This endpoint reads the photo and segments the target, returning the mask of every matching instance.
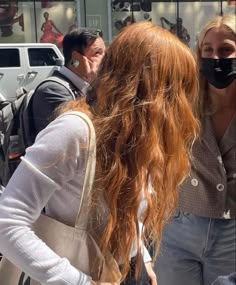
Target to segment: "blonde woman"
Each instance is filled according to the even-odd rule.
[[[192,112],[193,104],[198,98],[197,74],[195,61],[189,49],[169,32],[148,22],[129,25],[116,37],[107,50],[100,66],[97,77],[93,83],[93,91],[87,97],[88,105],[81,101],[72,101],[59,112],[70,110],[81,110],[89,115],[95,127],[97,139],[97,163],[94,187],[94,204],[100,216],[100,244],[102,250],[109,248],[119,264],[122,272],[122,281],[128,276],[132,281],[136,278],[137,284],[141,284],[139,273],[146,268],[141,263],[146,262],[151,285],[157,283],[150,265],[150,259],[144,259],[143,252],[144,233],[138,222],[143,222],[148,240],[160,240],[163,223],[173,213],[177,198],[177,188],[188,172],[190,150],[199,130],[198,122]],[[67,259],[59,257],[46,246],[31,230],[31,226],[45,207],[46,214],[67,224],[73,225],[76,211],[80,202],[80,197],[84,174],[86,150],[85,146],[88,141],[88,130],[85,123],[78,116],[65,114],[52,122],[37,136],[35,144],[27,149],[26,154],[6,188],[0,200],[0,252],[34,278],[44,284],[91,284],[91,278],[72,266]],[[136,264],[134,272],[128,274],[132,261]]]
[[[236,102],[236,45],[235,16],[226,15],[216,17],[208,21],[199,34],[197,44],[197,58],[200,71],[200,101],[199,115],[202,123],[202,131],[200,140],[196,142],[193,148],[193,155],[191,171],[190,175],[180,188],[178,209],[172,223],[166,227],[163,237],[163,242],[160,254],[156,264],[156,269],[158,285],[181,285],[185,284],[198,285],[209,285],[220,275],[228,275],[236,270],[235,266],[236,254],[235,250],[236,230]]]

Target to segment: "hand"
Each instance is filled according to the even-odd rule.
[[[153,269],[152,262],[146,262],[145,265],[146,269],[149,279],[151,285],[157,285],[157,282],[156,275]]]
[[[93,60],[87,58],[89,68],[87,70],[87,76],[88,80],[86,80],[90,83],[92,82],[95,77],[97,73],[98,68],[100,63],[100,60],[93,59]]]
[[[71,66],[72,71],[78,75],[79,77],[88,82],[91,83],[95,76],[98,68],[99,63],[96,62],[91,60],[85,56],[81,54],[77,53],[76,57],[73,58],[79,62],[78,66],[74,67],[75,66]]]

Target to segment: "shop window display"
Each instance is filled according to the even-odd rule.
[[[152,5],[151,1],[122,1],[113,0],[111,1],[112,21],[112,36],[114,36],[123,28],[128,25],[132,24],[132,23],[145,20],[146,21],[152,21]]]
[[[13,1],[5,0],[0,0],[0,43],[3,42],[19,42],[24,41],[24,20],[23,13],[21,9],[19,9],[18,2],[17,0],[16,1],[12,0]]]
[[[124,1],[110,0],[112,17],[112,36],[115,36],[119,31],[119,30],[133,22],[148,20],[168,30],[177,36],[187,45],[191,48],[194,48],[197,34],[203,23],[208,19],[218,14],[235,14],[236,10],[235,1],[214,1],[210,0],[194,1],[186,1],[188,0],[180,1],[174,0],[155,1],[149,0],[131,1]]]
[[[67,0],[56,1],[52,0],[24,0],[26,1],[18,0],[0,0],[0,43],[40,42],[45,43],[55,43],[60,49],[62,44],[63,35],[68,32],[75,22],[76,16],[76,1],[74,0],[69,1]]]
[[[162,17],[160,18],[161,26],[166,29],[167,29],[172,33],[178,36],[181,40],[182,41],[188,46],[191,38],[188,31],[183,25],[183,19],[179,17],[176,18],[176,22],[171,22],[164,17]]]
[[[43,16],[45,20],[42,25],[41,28],[41,32],[42,30],[43,34],[40,39],[40,42],[43,43],[51,43],[56,44],[60,49],[62,46],[63,37],[63,33],[58,29],[53,21],[54,20],[49,19],[49,13],[44,11]],[[56,32],[54,31],[53,30],[53,29],[57,31]]]

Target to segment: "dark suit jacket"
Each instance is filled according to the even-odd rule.
[[[30,103],[31,114],[32,118],[32,127],[34,135],[35,136],[43,129],[48,125],[52,116],[53,112],[60,104],[68,101],[73,100],[72,95],[66,87],[56,82],[49,81],[43,83],[36,89],[34,94]],[[69,83],[70,87],[74,94],[76,98],[81,97],[82,93],[70,80],[59,72],[55,71],[52,76],[56,76],[63,79]]]
[[[179,190],[179,209],[199,216],[214,218],[236,218],[236,114],[235,114],[223,137],[219,143],[217,143],[211,123],[210,117],[206,116],[203,126],[203,133],[201,141],[195,143],[193,150],[193,160],[190,174]]]

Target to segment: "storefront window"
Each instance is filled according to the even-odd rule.
[[[182,23],[179,30],[179,38],[188,44],[191,48],[195,47],[196,38],[199,30],[201,30],[202,26],[211,18],[217,15],[229,14],[233,14],[236,8],[232,9],[228,9],[228,1],[198,1],[188,2],[180,1],[178,7],[176,15],[176,19],[180,19]],[[174,15],[172,15],[172,20],[174,20]]]
[[[132,22],[145,21],[145,20],[150,21],[166,29],[175,34],[187,45],[191,48],[195,47],[195,42],[197,34],[201,27],[207,20],[216,15],[229,14],[235,14],[236,10],[235,1],[214,1],[210,0],[206,1],[177,1],[179,0],[172,1],[168,0],[160,1],[143,0],[137,1],[123,1],[111,0],[112,36],[114,37],[123,27],[132,23]]]
[[[112,35],[113,37],[124,27],[132,23],[142,21],[152,21],[152,10],[153,4],[149,1],[118,1],[114,0],[111,2],[112,20]]]
[[[178,35],[181,40],[186,43],[189,47],[193,48],[198,30],[206,20],[218,14],[235,14],[236,10],[236,1],[222,0],[215,1],[211,0],[194,1],[166,0],[161,1],[153,0],[130,0],[128,1],[106,0],[29,0],[0,0],[0,43],[48,42],[55,43],[60,49],[63,35],[76,26],[83,26],[102,29],[107,46],[114,36],[125,26],[134,22],[145,21],[150,21],[165,28]],[[100,4],[95,6],[95,1]]]
[[[0,0],[0,43],[9,43],[13,42],[18,43],[30,42],[53,43],[57,45],[60,49],[64,34],[74,27],[76,19],[76,4],[74,0],[69,1],[67,0],[61,1],[47,0],[19,1]]]
[[[0,42],[24,42],[24,19],[22,6],[17,2],[19,1],[0,0]]]

